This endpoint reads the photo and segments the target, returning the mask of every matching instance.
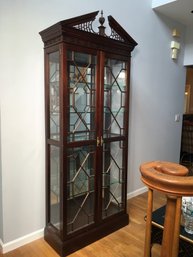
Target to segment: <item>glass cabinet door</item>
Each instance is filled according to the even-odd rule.
[[[103,219],[123,210],[126,207],[124,206],[125,198],[124,194],[125,176],[126,171],[125,168],[125,158],[124,160],[125,152],[125,145],[124,141],[125,131],[125,124],[124,119],[126,107],[125,108],[126,100],[127,89],[126,78],[126,62],[114,59],[109,59],[107,58],[105,62],[104,75],[104,98],[103,129],[103,137],[104,141],[103,146],[103,165],[102,196],[103,200],[102,207],[102,213]]]
[[[50,129],[49,134],[50,134],[49,138],[55,140],[60,140],[60,121],[59,116],[60,118],[60,113],[59,94],[60,96],[59,87],[60,68],[59,57],[59,51],[55,51],[57,52],[50,53],[49,56],[49,101],[50,99],[49,106],[49,127]]]
[[[60,229],[60,204],[60,159],[60,151],[59,147],[53,146],[55,145],[50,145],[50,170],[50,222],[55,228]]]
[[[95,182],[95,178],[96,138],[96,63],[97,57],[91,54],[78,52],[69,50],[67,56],[68,78],[68,130],[67,132],[68,136],[67,141],[69,146],[67,153],[67,166],[68,164],[67,173],[67,232],[68,234],[91,224],[94,222],[95,206],[95,190],[94,186]],[[73,144],[73,147],[70,147]]]
[[[48,222],[52,224],[55,228],[60,229],[60,219],[61,221],[60,212],[60,205],[61,201],[60,192],[60,148],[52,143],[56,143],[57,144],[60,139],[60,106],[59,102],[60,102],[59,96],[60,78],[60,66],[59,51],[55,51],[48,54],[48,97],[48,107],[49,105],[48,112],[48,138],[52,141],[48,145],[48,153],[50,160],[48,165],[49,169],[49,176],[48,180],[49,188],[49,203],[50,209],[49,215]]]
[[[124,118],[125,108],[126,93],[127,88],[126,83],[126,64],[125,62],[113,59],[106,59],[105,63],[104,74],[104,110],[103,133],[103,137],[108,138],[120,136],[124,136],[125,134]]]
[[[94,223],[95,203],[95,190],[94,186],[95,176],[95,169],[94,171],[95,163],[95,147],[91,145],[92,146],[76,147],[68,149],[68,167],[69,167],[67,179],[67,233],[71,233],[90,224]]]
[[[69,118],[68,137],[68,141],[70,142],[95,139],[96,137],[95,124],[96,102],[96,87],[95,83],[96,77],[96,56],[94,55],[72,51],[68,51],[68,71],[69,79],[68,77],[69,107]]]

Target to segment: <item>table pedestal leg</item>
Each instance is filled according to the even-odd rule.
[[[181,198],[179,198],[171,196],[167,196],[166,212],[165,214],[164,227],[161,252],[161,257],[178,257],[179,241],[180,222],[181,210]]]
[[[147,214],[146,225],[145,242],[144,253],[144,257],[151,257],[151,230],[152,216],[153,200],[153,190],[149,189],[148,192],[148,197]]]

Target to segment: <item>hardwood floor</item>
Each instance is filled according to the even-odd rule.
[[[107,236],[68,256],[69,257],[143,257],[143,253],[145,232],[145,225],[144,216],[146,215],[147,201],[147,192],[138,196],[128,200],[128,209],[130,217],[130,221],[129,225]],[[3,257],[60,257],[56,253],[42,238],[31,243],[12,251],[0,256]],[[157,209],[165,203],[165,197],[156,191],[154,194],[154,209]],[[159,247],[155,245],[152,250],[152,257],[159,257]]]

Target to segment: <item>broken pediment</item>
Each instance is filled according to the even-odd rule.
[[[99,11],[95,11],[87,14],[68,19],[61,21],[39,33],[42,37],[43,42],[47,45],[53,44],[56,41],[65,41],[70,43],[68,39],[73,35],[75,37],[80,40],[80,44],[84,45],[83,40],[87,37],[92,41],[93,38],[93,44],[97,39],[97,37],[100,37],[101,42],[104,41],[103,45],[107,44],[108,40],[113,40],[124,45],[129,46],[130,52],[137,45],[136,41],[132,38],[114,18],[110,15],[107,17],[110,33],[106,33],[106,28],[104,25],[105,21],[105,17],[103,15],[103,11],[99,14]],[[93,22],[96,26],[96,19],[98,15],[101,15],[98,19],[98,31],[96,31],[96,27],[94,30]]]

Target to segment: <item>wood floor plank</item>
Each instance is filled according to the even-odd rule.
[[[138,196],[128,200],[128,209],[130,220],[129,225],[99,240],[76,252],[67,257],[142,257],[143,255],[144,242],[145,230],[145,222],[144,218],[146,214],[147,204],[147,192]],[[37,240],[32,242],[12,251],[2,255],[0,257],[59,257],[59,255],[42,239]],[[154,196],[154,209],[157,209],[165,203],[165,197],[161,194],[155,191]],[[152,257],[159,257],[160,247],[155,245],[152,250]]]

